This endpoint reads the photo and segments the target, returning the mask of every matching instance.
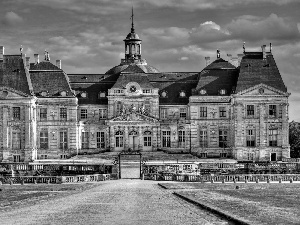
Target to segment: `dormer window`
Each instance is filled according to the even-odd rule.
[[[183,98],[187,96],[186,95],[185,91],[182,90],[181,92],[180,90],[179,97]]]
[[[220,95],[225,95],[226,94],[226,90],[224,89],[222,89],[219,91]]]
[[[99,98],[105,98],[106,97],[106,93],[104,92],[99,92],[98,97]]]
[[[80,98],[87,98],[88,95],[87,92],[81,92],[80,96],[82,97]]]
[[[61,91],[60,94],[60,96],[65,97],[67,94],[67,92],[65,91]]]
[[[49,94],[45,91],[42,91],[40,94],[41,96],[45,97]]]
[[[201,89],[200,92],[201,95],[204,95],[208,92],[204,89]]]
[[[161,94],[162,99],[163,98],[167,98],[167,92],[166,91],[162,91]]]

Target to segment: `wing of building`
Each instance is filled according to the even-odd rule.
[[[263,46],[261,52],[244,52],[239,55],[237,65],[232,61],[222,59],[219,50],[215,61],[211,62],[206,56],[207,66],[200,72],[162,72],[146,63],[141,54],[142,41],[136,33],[133,24],[130,32],[125,39],[125,57],[120,64],[110,69],[104,74],[66,74],[61,68],[61,61],[57,60],[55,65],[50,62],[49,54],[45,52],[45,59],[41,62],[38,55],[34,54],[34,62],[30,63],[30,58],[21,53],[17,55],[4,55],[4,46],[0,48],[0,162],[19,161],[29,161],[39,159],[57,159],[66,158],[81,153],[93,154],[108,151],[119,152],[125,150],[178,152],[190,153],[205,158],[231,158],[243,161],[274,161],[290,157],[288,137],[288,93],[271,52]]]

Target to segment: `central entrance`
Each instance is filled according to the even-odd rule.
[[[131,131],[129,134],[129,148],[133,151],[137,151],[138,149],[138,136],[136,131]]]
[[[119,179],[141,179],[142,173],[141,175],[142,166],[141,168],[142,155],[140,152],[136,152],[130,151],[131,152],[126,151],[122,151],[118,156],[119,166]]]

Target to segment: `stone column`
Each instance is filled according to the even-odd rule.
[[[289,137],[289,133],[288,110],[288,105],[289,104],[285,103],[283,104],[282,105],[282,140],[282,158],[290,158],[290,154]]]
[[[138,150],[142,151],[143,149],[143,139],[142,126],[139,126],[139,132],[138,137],[139,141]]]
[[[8,132],[8,121],[10,120],[9,115],[9,113],[8,106],[4,106],[3,109],[3,122],[2,120],[3,128],[2,126],[3,130],[3,162],[5,162],[9,160],[9,144],[8,137],[9,139]]]
[[[160,125],[158,126],[157,127],[157,148],[162,148],[161,139],[161,129]]]
[[[152,150],[155,151],[157,150],[157,134],[158,136],[157,132],[158,128],[157,127],[153,127],[152,130]]]
[[[34,160],[35,158],[35,154],[33,147],[33,140],[34,136],[33,127],[33,112],[31,105],[27,105],[23,108],[25,108],[25,150],[24,148],[25,154],[25,159],[23,160],[27,161]]]
[[[267,129],[268,129],[266,121],[267,114],[266,113],[266,105],[264,104],[260,104],[258,105],[259,109],[259,161],[265,160],[265,156],[267,144],[268,136]]]
[[[114,126],[111,126],[110,129],[110,151],[114,151],[115,149],[115,133]]]
[[[124,131],[125,129],[124,135],[125,133],[124,138],[124,149],[127,150],[128,150],[129,146],[129,127],[127,126],[125,126],[125,127]]]

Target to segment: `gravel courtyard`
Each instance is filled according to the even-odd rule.
[[[13,224],[13,225],[22,224],[94,224],[115,225],[156,224],[162,225],[166,224],[170,225],[177,224],[227,224],[227,222],[180,199],[173,195],[171,191],[162,189],[158,187],[156,182],[151,181],[133,180],[126,179],[126,180],[107,181],[96,187],[76,194],[61,197],[47,201],[39,202],[35,205],[22,207],[8,211],[0,212],[0,225]]]

